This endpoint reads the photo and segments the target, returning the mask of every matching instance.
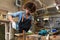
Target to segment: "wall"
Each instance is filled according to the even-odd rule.
[[[0,0],[0,9],[2,9],[8,11],[13,12],[17,11],[17,8],[14,4],[15,0]]]

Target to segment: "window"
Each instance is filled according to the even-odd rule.
[[[16,6],[21,7],[21,0],[16,0]]]

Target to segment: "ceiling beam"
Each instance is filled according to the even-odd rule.
[[[54,0],[54,4],[49,6],[48,6],[40,1],[40,4],[45,5],[45,7],[38,9],[36,11],[49,8],[54,7],[56,7],[57,6],[55,0]],[[39,1],[38,0],[38,2],[39,2]],[[58,6],[59,6],[59,5],[58,4]]]
[[[60,4],[58,5],[52,5],[42,8],[36,10],[36,11],[46,9],[53,7],[60,6]]]
[[[34,1],[38,1],[42,8],[43,4],[45,7],[45,3],[44,5],[40,0],[36,0]]]

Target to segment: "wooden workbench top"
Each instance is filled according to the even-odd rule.
[[[8,20],[1,20],[0,18],[0,22],[11,22]]]

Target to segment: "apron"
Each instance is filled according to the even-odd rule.
[[[22,33],[23,31],[23,30],[27,32],[30,28],[31,26],[31,20],[29,19],[24,18],[22,23],[22,17],[18,25],[19,27],[19,33]]]

